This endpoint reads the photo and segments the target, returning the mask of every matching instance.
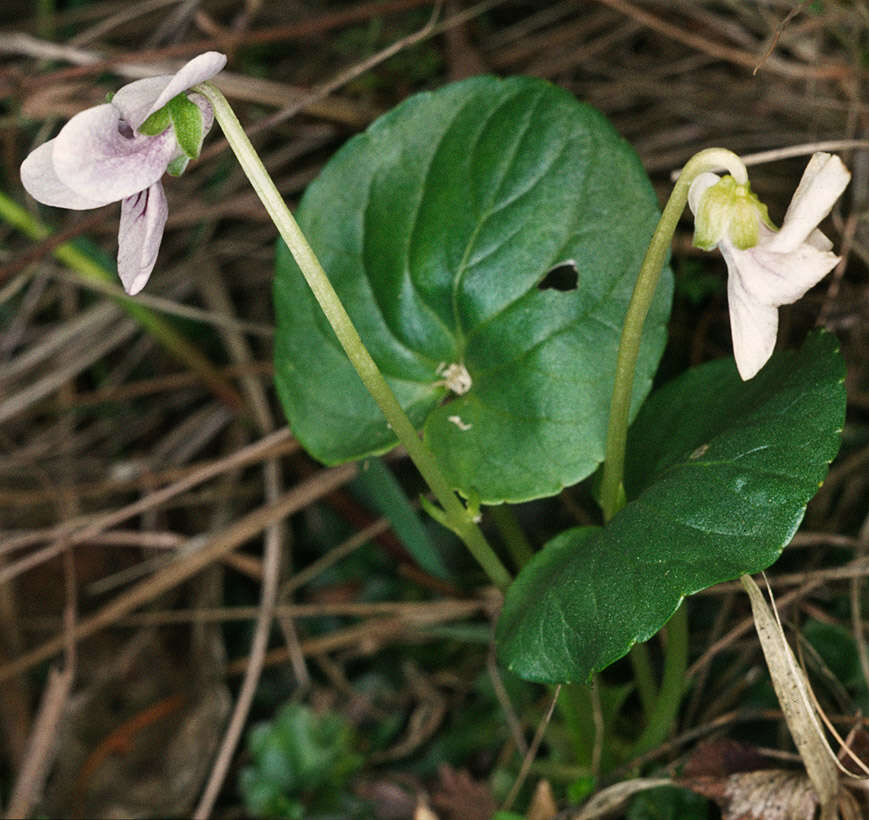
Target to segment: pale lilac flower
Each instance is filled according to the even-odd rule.
[[[744,381],[752,378],[764,365],[772,354],[777,335],[779,306],[797,301],[838,263],[839,259],[831,250],[833,243],[816,227],[828,214],[848,183],[851,175],[838,156],[819,152],[812,156],[786,213],[780,231],[770,222],[765,208],[746,184],[742,186],[729,176],[721,178],[712,173],[700,174],[690,187],[689,203],[695,218],[694,244],[708,251],[718,246],[726,262],[728,271],[728,299],[734,354],[739,374]]]
[[[196,158],[214,117],[210,105],[201,95],[185,92],[216,75],[226,64],[226,55],[210,51],[194,58],[173,75],[158,76],[135,81],[121,88],[109,102],[83,111],[73,117],[54,138],[33,151],[21,165],[21,179],[26,191],[43,204],[77,210],[95,208],[121,200],[121,213],[118,241],[118,272],[127,293],[136,294],[145,286],[156,261],[169,209],[160,179],[167,172],[178,176],[191,158]]]

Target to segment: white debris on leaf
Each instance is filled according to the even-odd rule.
[[[473,425],[469,423],[465,423],[460,416],[456,415],[452,415],[448,417],[448,421],[456,425],[463,432],[471,429]]]
[[[463,364],[459,363],[452,363],[448,365],[441,363],[436,370],[437,374],[443,378],[435,384],[444,386],[457,395],[463,395],[469,391],[472,385],[472,380],[469,373]]]

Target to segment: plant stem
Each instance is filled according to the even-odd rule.
[[[643,709],[643,713],[647,724],[651,719],[659,693],[657,688],[647,645],[643,643],[637,643],[631,648],[630,659],[632,666],[634,684]]]
[[[667,639],[662,683],[653,709],[642,734],[632,748],[632,757],[636,757],[657,746],[664,741],[676,717],[686,684],[685,673],[687,668],[689,636],[686,609],[683,602],[666,625],[666,635]]]
[[[596,774],[593,770],[594,753],[596,740],[603,744],[603,738],[597,739],[593,713],[594,706],[590,684],[563,684],[559,699],[558,707],[574,756],[572,763],[591,773]]]
[[[293,217],[234,113],[222,93],[210,83],[204,83],[192,89],[207,98],[233,152],[294,258],[350,361],[387,420],[391,428],[430,487],[443,509],[448,526],[460,537],[494,584],[504,590],[512,578],[448,483],[433,455],[421,440],[365,346],[306,238]]]
[[[601,504],[605,521],[609,521],[624,505],[623,477],[626,440],[635,370],[641,344],[643,324],[652,302],[677,224],[687,202],[690,185],[701,172],[727,169],[739,183],[747,183],[747,170],[737,155],[725,149],[711,148],[695,154],[684,166],[652,237],[641,266],[627,311],[620,341],[608,426],[604,468],[601,489]]]
[[[488,511],[497,528],[517,570],[522,568],[533,558],[534,550],[523,529],[512,507],[507,504],[491,506]]]

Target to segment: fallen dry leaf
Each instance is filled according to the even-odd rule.
[[[818,799],[810,781],[804,773],[778,769],[768,769],[751,772],[742,772],[723,777],[707,776],[680,779],[677,784],[714,800],[721,807],[723,820],[806,820],[813,817],[818,805]]]
[[[753,746],[727,738],[718,738],[698,744],[682,771],[683,778],[705,777],[725,777],[734,773],[754,771],[770,767],[769,760]]]
[[[440,782],[433,793],[431,802],[444,820],[488,820],[497,809],[497,805],[488,785],[475,781],[466,770],[457,771],[445,763],[439,769]]]
[[[551,785],[548,780],[542,779],[537,784],[526,816],[528,820],[551,820],[558,814],[558,808],[553,794]]]

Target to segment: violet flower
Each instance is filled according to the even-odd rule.
[[[689,203],[695,218],[694,244],[705,250],[720,249],[728,270],[728,299],[734,354],[739,374],[743,380],[751,379],[764,365],[772,354],[777,335],[779,306],[797,301],[838,263],[839,259],[831,250],[832,242],[816,227],[829,213],[849,182],[850,174],[838,156],[820,152],[812,155],[786,213],[780,231],[769,220],[766,208],[751,191],[747,183],[743,186],[729,176],[721,178],[713,173],[701,173],[690,186]]]
[[[209,51],[194,58],[173,75],[157,76],[132,82],[119,90],[108,103],[84,110],[72,118],[54,138],[34,150],[21,165],[21,179],[26,190],[38,201],[47,205],[78,210],[94,208],[121,200],[121,214],[118,239],[118,272],[127,294],[136,294],[144,287],[155,264],[168,214],[167,200],[160,179],[166,171],[175,176],[183,172],[189,159],[195,159],[214,119],[210,104],[200,95],[186,92],[217,74],[226,64],[226,55]]]

